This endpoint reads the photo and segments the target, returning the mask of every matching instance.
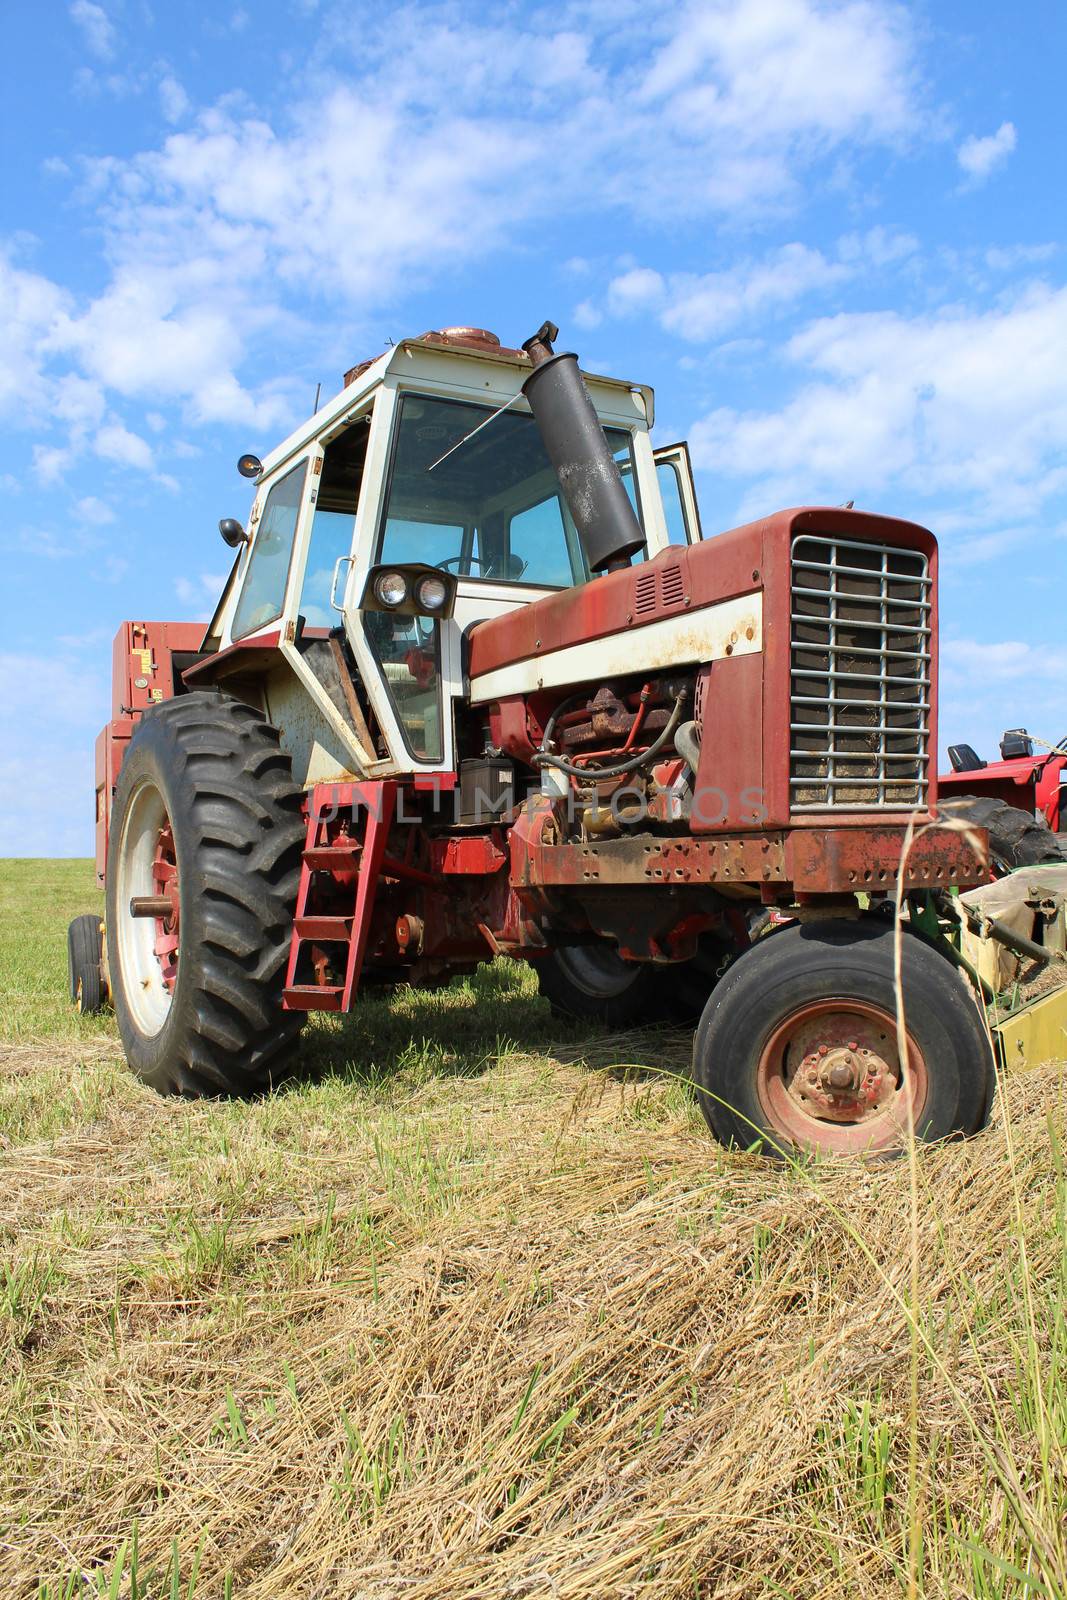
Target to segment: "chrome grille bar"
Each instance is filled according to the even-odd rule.
[[[790,775],[792,809],[909,810],[926,804],[931,693],[932,582],[926,557],[919,551],[807,533],[794,537],[792,552]]]

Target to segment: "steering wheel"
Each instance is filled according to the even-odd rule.
[[[457,568],[467,560],[478,565],[479,571],[483,571],[487,564],[482,558],[472,554],[469,558],[459,555],[440,561],[435,564],[439,569],[447,572],[454,567]]]
[[[493,570],[493,563],[472,554],[468,559],[458,555],[435,564],[445,572],[467,560],[477,565],[481,576],[502,581],[519,581],[527,569],[528,562],[522,558],[513,553],[508,557],[509,571],[506,575]]]

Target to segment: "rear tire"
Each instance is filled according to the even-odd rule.
[[[107,873],[107,939],[114,1006],[127,1059],[138,1076],[161,1092],[195,1097],[253,1093],[279,1080],[297,1040],[304,1017],[280,1008],[305,832],[289,758],[280,749],[278,732],[256,710],[210,691],[176,697],[144,714],[123,761],[112,814]],[[175,910],[166,917],[132,917],[130,898],[170,896]]]
[[[106,993],[102,975],[102,958],[103,952],[100,916],[96,914],[85,914],[74,919],[68,927],[68,979],[70,999],[80,1014],[96,1014],[104,1008]]]
[[[650,963],[627,962],[611,944],[603,943],[559,947],[535,964],[540,992],[556,1013],[574,1020],[596,1022],[608,1027],[621,1028],[657,1023],[663,1019],[663,995],[657,988],[663,970]]]
[[[608,942],[558,948],[536,964],[540,990],[557,1015],[573,1020],[592,1022],[614,1029],[664,1024],[695,1027],[722,968],[730,947],[709,938],[701,942],[696,957],[684,962],[660,963],[628,961]]]
[[[731,966],[709,1000],[694,1042],[694,1076],[701,1108],[712,1131],[723,1143],[780,1155],[803,1150],[839,1154],[893,1153],[907,1142],[906,1082],[913,1092],[916,1134],[925,1141],[974,1134],[987,1119],[995,1082],[993,1055],[982,1017],[964,980],[943,955],[918,935],[904,930],[902,975],[908,1050],[901,1053],[896,1040],[893,927],[868,919],[791,925],[760,940]]]
[[[988,830],[992,864],[1001,875],[1016,868],[1052,863],[1062,864],[1067,858],[1067,840],[1052,831],[1043,820],[1036,819],[1031,813],[994,798],[977,795],[939,802],[939,814]]]

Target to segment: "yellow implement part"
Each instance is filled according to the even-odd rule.
[[[1016,1011],[1002,1021],[993,1024],[993,1032],[1000,1037],[1003,1063],[1006,1069],[1035,1066],[1051,1061],[1067,1061],[1067,985],[1055,989]]]

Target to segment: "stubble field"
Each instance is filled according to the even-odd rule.
[[[304,1077],[257,1104],[168,1103],[137,1083],[124,1067],[112,1019],[79,1019],[65,998],[66,922],[100,904],[88,862],[0,862],[0,1591],[13,1597],[203,1600],[214,1596],[461,1600],[519,1597],[1009,1597],[1067,1595],[1067,1078],[1060,1064],[1040,1065],[1003,1083],[992,1127],[971,1143],[919,1151],[914,1162],[786,1167],[714,1146],[675,1068],[686,1066],[689,1038],[665,1031],[610,1037],[554,1022],[527,972],[500,962],[445,991],[365,1001],[349,1019],[318,1018],[308,1030]]]

